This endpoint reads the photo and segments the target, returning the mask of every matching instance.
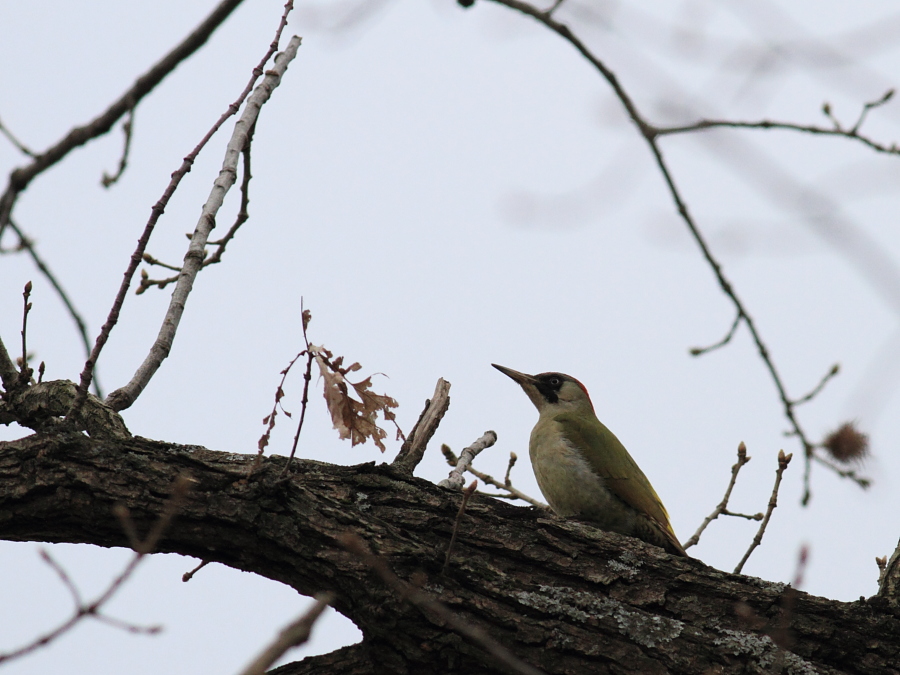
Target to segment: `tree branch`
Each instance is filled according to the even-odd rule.
[[[766,669],[780,649],[761,627],[751,627],[734,609],[739,601],[767,620],[780,606],[784,586],[715,570],[696,560],[672,556],[638,540],[473,494],[454,548],[454,563],[446,575],[440,575],[460,496],[385,465],[340,466],[295,459],[300,468],[286,481],[278,481],[285,457],[269,456],[256,471],[256,458],[142,439],[115,441],[68,435],[39,435],[0,445],[0,537],[7,540],[88,543],[103,546],[128,546],[128,539],[110,508],[117,501],[129,508],[138,530],[147,528],[163,509],[167,487],[185,469],[193,476],[192,488],[157,549],[221,563],[281,582],[308,596],[328,589],[336,593],[334,607],[355,622],[364,635],[363,648],[351,651],[357,664],[374,663],[378,672],[506,672],[486,663],[484,652],[439,621],[428,620],[382,584],[373,583],[368,566],[344,550],[340,539],[351,532],[368,543],[400,579],[431,595],[464,621],[483,630],[525,662],[546,672],[697,673],[713,669],[724,674]],[[802,594],[798,592],[790,625],[795,641],[785,657],[789,669],[886,675],[894,670],[900,643],[900,620],[883,601],[844,603]],[[292,672],[309,672],[301,662]]]

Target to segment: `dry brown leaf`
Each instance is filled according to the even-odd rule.
[[[314,355],[324,381],[324,396],[334,427],[338,432],[341,439],[350,439],[352,446],[364,443],[370,438],[383,453],[386,449],[383,441],[387,433],[377,425],[377,417],[380,412],[384,419],[390,421],[395,418],[391,409],[398,406],[397,402],[391,397],[371,391],[371,376],[357,383],[350,382],[346,377],[347,373],[361,370],[360,364],[355,362],[347,367],[343,367],[343,357],[333,358],[333,354],[325,348],[311,345],[310,349]],[[350,386],[360,400],[350,397]]]

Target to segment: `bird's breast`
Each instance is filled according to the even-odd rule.
[[[582,453],[559,434],[545,428],[535,427],[531,437],[529,452],[536,480],[542,493],[555,512],[560,516],[580,518],[597,522],[602,528],[626,534],[633,534],[637,517],[635,511],[609,490],[603,478],[594,471]]]

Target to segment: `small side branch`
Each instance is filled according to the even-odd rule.
[[[123,174],[126,169],[131,146],[134,116],[134,106],[129,109],[127,117],[122,127],[124,138],[124,145],[123,150],[116,173],[112,175],[104,172],[101,180],[101,184],[104,188],[108,188],[115,184]]]
[[[207,255],[202,264],[201,269],[220,262],[228,244],[234,237],[239,229],[249,218],[249,187],[252,176],[250,168],[252,136],[255,130],[255,124],[248,134],[247,144],[242,152],[242,162],[241,203],[233,224],[222,238],[218,240],[208,240],[207,245],[216,247],[212,254]],[[146,270],[141,270],[141,279],[135,292],[136,296],[142,294],[148,289],[154,286],[162,290],[170,284],[178,281],[183,267],[169,264],[159,260],[149,254],[145,253],[142,259],[148,264],[162,267],[177,272],[172,276],[160,279],[151,279]],[[187,234],[188,240],[192,235]]]
[[[35,153],[17,139],[7,127],[0,120],[0,131],[20,152],[28,157],[33,158],[37,157]]]
[[[76,326],[83,345],[86,358],[90,356],[91,350],[91,344],[86,323],[75,307],[71,299],[45,261],[40,257],[32,240],[26,236],[24,232],[14,220],[10,219],[7,224],[19,239],[18,250],[26,250],[33,262],[38,269],[50,283],[65,306]],[[95,374],[93,379],[94,391],[98,398],[103,398],[102,389]]]
[[[185,583],[191,580],[195,574],[211,562],[207,560],[203,560],[194,568],[182,575],[182,582]]]
[[[442,480],[438,484],[439,486],[457,490],[461,489],[465,483],[463,475],[470,467],[471,463],[478,454],[483,450],[494,445],[497,440],[497,434],[492,430],[488,430],[478,439],[471,445],[464,449],[460,455],[459,460],[456,466],[450,473],[447,479]]]
[[[792,402],[794,406],[800,405],[811,400],[821,392],[830,379],[839,374],[840,368],[839,364],[834,364],[830,370],[810,392],[804,396]]]
[[[754,520],[762,520],[763,514],[758,514],[750,515],[734,513],[727,510],[729,500],[740,470],[743,466],[749,462],[751,458],[747,454],[744,442],[740,442],[737,452],[737,462],[732,466],[731,473],[731,477],[722,500],[716,507],[710,515],[706,517],[696,532],[692,536],[682,547],[686,549],[697,544],[702,534],[708,525],[720,515],[725,515],[744,518]]]
[[[717,128],[776,130],[795,131],[815,135],[842,137],[860,142],[875,151],[883,154],[900,155],[900,149],[896,142],[888,144],[876,141],[859,133],[861,127],[870,111],[887,103],[893,96],[895,90],[890,90],[877,100],[865,103],[855,124],[849,128],[845,128],[833,114],[830,105],[826,102],[822,107],[822,113],[832,122],[832,127],[826,127],[770,120],[749,121],[704,119],[690,124],[656,128],[656,136],[662,136],[688,133]]]
[[[432,398],[426,401],[425,407],[406,440],[402,445],[400,451],[392,464],[411,475],[424,455],[428,443],[432,438],[449,407],[450,403],[449,391],[451,386],[445,379],[439,377]]]
[[[792,454],[785,455],[784,451],[780,450],[778,456],[778,467],[776,471],[776,478],[765,515],[756,534],[753,539],[750,546],[736,567],[733,573],[737,574],[741,572],[744,565],[752,553],[760,544],[774,509],[777,505],[777,498],[783,474],[792,459]]]
[[[707,347],[695,347],[690,349],[689,352],[692,356],[699,356],[718,349],[728,344],[732,339],[736,332],[742,318],[743,318],[741,312],[738,312],[727,334],[719,341]]]
[[[510,453],[511,456],[505,480],[501,482],[489,475],[476,469],[470,464],[466,470],[484,483],[504,490],[508,494],[499,494],[481,493],[495,498],[512,499],[519,499],[541,509],[550,509],[547,505],[518,490],[511,482],[510,472],[517,459],[515,453]],[[450,447],[443,444],[441,450],[450,466],[455,467],[459,460]]]

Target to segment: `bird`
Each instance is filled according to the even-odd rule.
[[[574,377],[558,372],[549,372],[531,375],[495,364],[491,365],[518,383],[538,410],[539,418],[530,436],[529,453],[536,480],[543,495],[556,515],[589,521],[608,531],[631,536],[660,547],[672,554],[688,557],[672,529],[667,511],[652,485],[620,441],[597,417],[587,389]]]

